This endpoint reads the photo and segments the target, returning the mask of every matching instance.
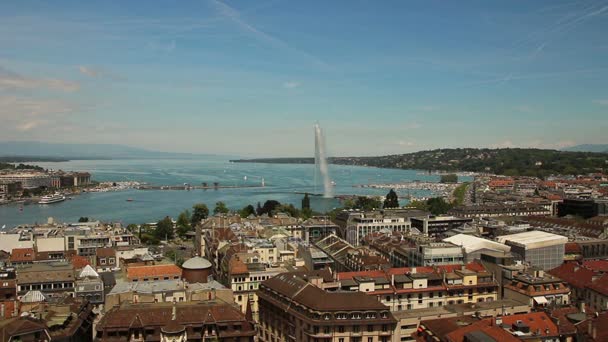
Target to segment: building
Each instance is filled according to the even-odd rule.
[[[110,308],[126,303],[150,303],[163,302],[167,303],[176,302],[193,302],[207,300],[216,300],[231,303],[233,302],[233,292],[218,282],[213,280],[205,283],[189,283],[185,281],[177,280],[163,280],[144,282],[130,282],[118,280],[115,285],[107,294],[105,300],[105,307]]]
[[[212,264],[206,259],[197,256],[187,260],[182,265],[182,275],[185,281],[192,283],[207,283],[212,271]]]
[[[31,290],[36,290],[51,297],[58,296],[65,293],[70,294],[74,292],[75,278],[75,270],[72,264],[60,262],[62,263],[39,263],[28,265],[21,265],[16,269],[18,289],[18,295],[23,295]]]
[[[359,246],[366,236],[381,232],[400,232],[403,234],[408,233],[412,227],[409,219],[383,212],[356,212],[349,215],[348,221],[344,231],[341,232],[341,237],[354,246]]]
[[[535,308],[543,308],[552,305],[562,306],[570,303],[570,295],[571,291],[568,285],[562,280],[539,269],[529,269],[524,272],[519,272],[513,276],[505,271],[506,280],[503,286],[504,290],[504,298],[511,299],[526,303]]]
[[[75,283],[75,288],[74,293],[75,297],[83,298],[92,304],[95,305],[103,304],[105,300],[104,289],[104,284],[102,279],[96,271],[89,265],[86,265],[79,274]]]
[[[494,317],[515,314],[529,313],[531,308],[527,305],[513,300],[499,300],[494,301],[475,303],[454,304],[437,307],[407,310],[393,312],[394,317],[399,321],[393,341],[415,341],[414,333],[417,332],[420,327],[421,322],[437,319],[455,317],[472,317],[476,316],[483,317]]]
[[[582,218],[587,219],[600,215],[606,215],[606,201],[601,201],[592,199],[570,198],[565,198],[562,202],[558,204],[558,216],[561,217],[570,215],[571,216],[577,216]]]
[[[323,238],[331,234],[336,234],[338,230],[338,226],[334,223],[326,216],[315,216],[301,223],[298,228],[292,229],[292,236],[300,239],[308,243],[314,242]]]
[[[510,205],[505,204],[483,205],[458,206],[449,210],[447,214],[459,217],[468,218],[496,217],[509,216],[518,216],[522,217],[527,216],[551,216],[551,210],[542,205],[527,203],[518,203]]]
[[[464,262],[464,251],[462,247],[448,242],[431,242],[409,249],[408,262],[408,266],[412,267],[415,266],[431,266],[461,264]]]
[[[21,183],[21,187],[24,189],[33,189],[42,187],[47,188],[51,187],[51,176],[45,173],[41,172],[27,172],[23,172],[0,174],[0,182],[5,183],[12,183],[17,182]]]
[[[454,304],[490,302],[498,300],[498,286],[492,275],[480,263],[472,263],[465,265],[456,265],[429,267],[395,268],[381,271],[349,272],[337,273],[337,280],[342,290],[362,292],[378,300],[392,311],[397,311],[430,308]]]
[[[506,253],[511,251],[511,247],[494,241],[470,235],[466,234],[458,234],[442,240],[461,247],[464,248],[466,262],[470,262],[481,259],[481,254],[485,252],[492,251]]]
[[[505,316],[485,318],[477,316],[451,317],[425,321],[421,322],[418,331],[413,335],[416,341],[423,342],[431,341],[452,342],[482,342],[499,341],[503,342],[534,341],[560,341],[559,328],[544,311]]]
[[[17,291],[16,275],[14,271],[2,270],[0,273],[0,320],[16,316],[18,312]]]
[[[542,231],[529,231],[517,234],[498,236],[497,241],[511,247],[511,252],[515,255],[520,257],[523,261],[527,262],[531,265],[546,270],[552,269],[562,264],[564,260],[565,250],[565,244],[569,241],[566,237]]]
[[[172,279],[177,280],[182,278],[182,270],[179,266],[172,264],[164,264],[160,265],[132,266],[126,266],[126,277],[129,282],[141,282],[163,280],[168,280]]]
[[[450,230],[462,227],[464,225],[472,222],[472,218],[464,218],[452,216],[431,216],[427,217],[415,217],[411,218],[411,226],[417,229],[424,234],[432,236],[439,236],[445,233]]]
[[[96,263],[98,272],[109,272],[114,270],[119,267],[118,262],[116,255],[116,252],[114,248],[108,248],[96,248]]]
[[[131,304],[125,303],[110,309],[99,322],[96,328],[95,341],[159,341],[163,342],[184,341],[209,341],[213,340],[222,341],[253,341],[256,334],[254,322],[233,306],[224,302],[211,300],[202,302],[160,303]]]
[[[58,303],[46,303],[38,305],[25,312],[20,316],[0,321],[0,331],[1,341],[42,341],[46,342],[55,341],[76,341],[89,342],[93,340],[93,323],[95,316],[92,305],[85,301],[75,301],[70,298],[66,298]]]
[[[294,273],[284,273],[262,282],[258,293],[260,309],[259,329],[259,341],[331,341],[340,342],[344,341],[357,342],[365,341],[376,342],[391,342],[397,322],[388,308],[374,298],[358,292],[327,291],[318,286],[323,286],[324,279],[317,277],[308,277],[304,274]]]
[[[379,269],[391,267],[389,260],[381,254],[365,246],[355,247],[339,237],[333,234],[315,242],[315,246],[330,257],[333,261],[334,269],[339,272],[346,271],[355,271]]]

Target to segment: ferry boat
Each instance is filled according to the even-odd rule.
[[[39,202],[37,203],[42,204],[49,204],[63,201],[66,199],[65,196],[59,193],[56,193],[52,195],[43,196]]]

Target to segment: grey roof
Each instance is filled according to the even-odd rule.
[[[192,291],[219,289],[226,288],[221,284],[215,280],[207,283],[194,283],[190,284],[180,280],[163,280],[143,282],[130,282],[119,280],[117,280],[116,284],[109,293],[110,294],[126,293],[135,291],[139,293],[153,293],[177,291],[181,291],[185,290]]]
[[[46,297],[39,291],[36,290],[32,290],[27,292],[24,296],[22,296],[20,301],[23,303],[31,303],[42,302],[46,300]]]
[[[212,264],[206,259],[199,256],[197,256],[190,259],[189,259],[182,264],[182,268],[187,269],[195,269],[193,270],[211,268]]]

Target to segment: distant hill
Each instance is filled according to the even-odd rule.
[[[562,149],[563,151],[584,152],[593,152],[604,153],[608,153],[608,144],[583,144],[574,146]]]
[[[143,159],[166,158],[187,158],[200,157],[200,155],[185,153],[180,153],[160,152],[116,144],[80,144],[58,143],[51,143],[35,141],[0,141],[0,156],[6,159],[10,157],[20,157],[23,161],[31,157],[42,159],[49,158],[72,159],[134,159],[139,158]]]
[[[459,171],[488,172],[498,174],[536,176],[543,177],[553,174],[581,174],[608,170],[608,154],[602,153],[579,152],[533,149],[493,149],[459,148],[457,149],[441,149],[403,154],[372,157],[334,157],[327,159],[331,164],[366,166],[386,168],[412,169],[442,171]],[[304,158],[271,158],[240,160],[232,160],[236,162],[287,163],[314,163],[314,158],[308,157]]]

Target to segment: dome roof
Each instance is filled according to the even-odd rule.
[[[206,259],[199,256],[190,259],[186,261],[182,264],[182,268],[187,269],[206,269],[211,268],[212,264]]]

